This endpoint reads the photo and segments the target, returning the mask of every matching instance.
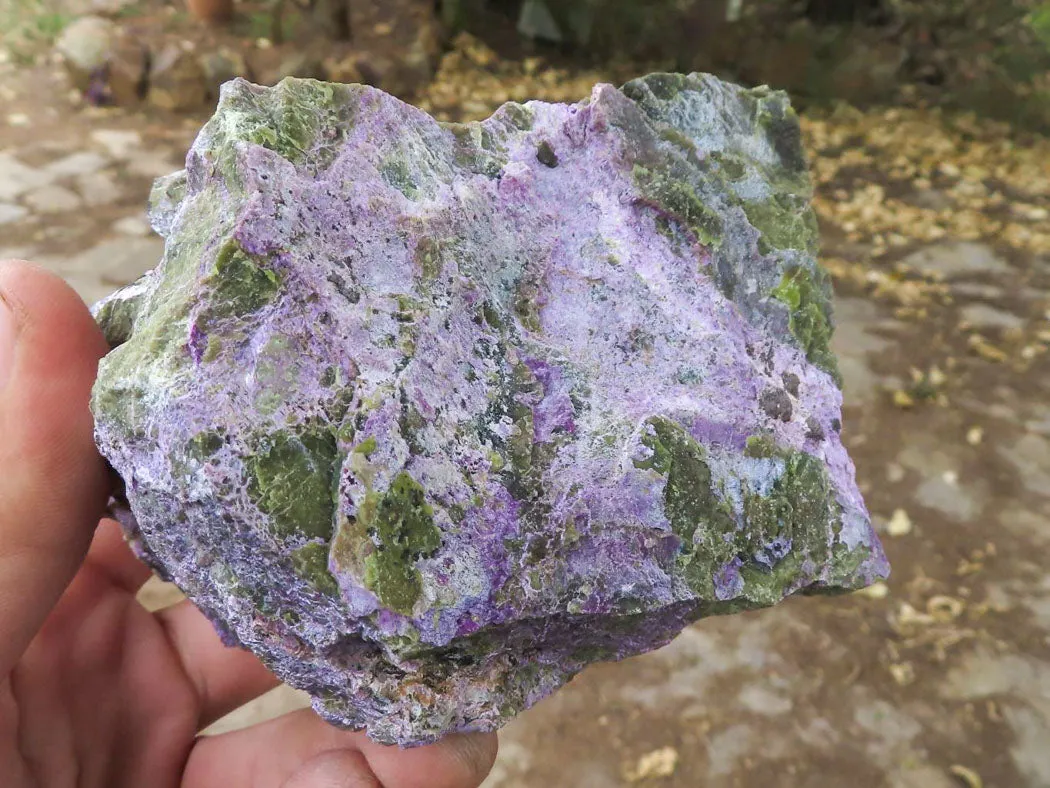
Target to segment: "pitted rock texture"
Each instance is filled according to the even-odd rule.
[[[841,398],[832,354],[828,283],[815,258],[817,236],[797,119],[780,92],[741,89],[708,76],[657,74],[615,88],[601,84],[579,105],[507,104],[483,123],[443,124],[373,88],[289,79],[270,89],[233,80],[190,151],[185,170],[158,181],[151,200],[153,226],[167,241],[159,267],[95,307],[114,350],[102,361],[93,399],[98,445],[125,483],[126,528],[136,550],[204,610],[227,641],[253,650],[288,683],[311,692],[317,712],[337,725],[365,729],[378,741],[417,745],[455,730],[492,730],[560,686],[588,663],[656,649],[694,619],[775,604],[790,593],[851,591],[888,572],[839,436]]]

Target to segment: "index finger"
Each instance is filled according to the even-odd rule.
[[[5,673],[17,660],[77,570],[85,554],[106,502],[108,483],[104,462],[95,448],[89,398],[99,358],[108,350],[104,338],[79,296],[57,277],[23,262],[0,262],[1,341],[7,349],[0,356],[5,368],[0,374],[0,674]]]

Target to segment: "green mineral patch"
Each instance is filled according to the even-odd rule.
[[[248,474],[248,494],[259,509],[270,516],[274,535],[281,537],[299,535],[311,538],[330,539],[333,531],[334,499],[334,479],[338,466],[335,439],[330,433],[320,429],[307,429],[301,432],[283,431],[261,437],[256,443],[254,454],[245,461]]]
[[[540,305],[538,300],[540,295],[540,284],[529,276],[523,275],[514,291],[514,297],[513,308],[523,327],[529,331],[536,332],[542,331],[542,325],[540,317]]]
[[[666,213],[668,217],[676,222],[693,235],[700,244],[710,247],[718,247],[722,234],[722,223],[716,212],[706,206],[691,184],[665,171],[634,165],[633,178],[643,198],[650,204]]]
[[[838,516],[833,491],[821,461],[805,453],[778,449],[768,436],[751,436],[745,454],[754,458],[782,460],[783,472],[766,495],[744,487],[742,527],[727,500],[718,493],[704,449],[679,425],[661,416],[649,420],[642,442],[650,449],[650,456],[633,462],[637,468],[652,470],[666,477],[664,492],[664,511],[675,534],[683,541],[678,561],[683,578],[698,594],[712,599],[716,571],[737,557],[741,559],[746,606],[773,604],[782,597],[785,589],[796,581],[807,557],[818,566],[828,558],[828,527]],[[764,554],[772,542],[791,546],[786,555]]]
[[[519,501],[534,501],[541,491],[544,470],[550,465],[558,443],[540,444],[535,443],[534,417],[531,402],[541,397],[543,393],[542,386],[527,365],[518,362],[505,371],[498,385],[498,393],[479,422],[479,437],[496,448],[489,454],[492,470],[501,473],[509,492]],[[492,433],[488,426],[502,422],[508,418],[513,426],[511,433],[504,439]]]
[[[421,576],[415,565],[418,560],[433,555],[441,546],[441,532],[434,523],[432,507],[427,503],[424,489],[407,472],[401,471],[385,493],[368,492],[354,517],[342,522],[335,540],[333,558],[339,566],[362,572],[364,585],[374,592],[384,606],[396,612],[410,614],[422,591]]]
[[[355,453],[362,455],[366,458],[370,457],[373,452],[377,449],[377,442],[375,436],[371,436],[361,441],[354,449]]]
[[[832,490],[824,468],[819,460],[803,452],[781,452],[786,467],[768,495],[747,491],[744,496],[744,514],[748,525],[746,542],[741,544],[742,552],[752,554],[779,537],[792,539],[797,549],[801,540],[805,553],[819,562],[827,539],[827,524],[833,518],[830,506]]]
[[[669,126],[664,126],[660,131],[660,137],[666,141],[676,146],[684,155],[695,155],[697,152],[696,146],[693,140],[676,128]]]
[[[735,531],[736,526],[731,509],[716,493],[704,448],[679,425],[663,417],[649,419],[642,441],[652,452],[645,460],[635,460],[635,467],[652,470],[666,477],[664,492],[664,510],[673,531],[682,541],[678,562],[685,580],[698,593],[710,598],[713,592],[713,576],[716,568],[733,557],[735,547],[724,538]]]
[[[640,100],[644,95],[643,86],[647,86],[655,97],[664,101],[670,101],[683,91],[691,88],[689,76],[677,73],[653,73],[631,81],[625,84],[622,89],[625,95],[634,100]]]
[[[104,414],[114,422],[123,424],[130,435],[139,432],[138,413],[142,389],[134,382],[153,372],[169,376],[173,385],[177,382],[179,373],[191,368],[188,348],[190,311],[200,298],[196,280],[199,262],[204,253],[209,236],[188,234],[181,243],[169,245],[160,270],[159,284],[154,292],[133,307],[135,313],[133,324],[117,324],[132,317],[115,306],[112,312],[103,311],[99,316],[105,332],[120,336],[124,341],[100,362],[98,383],[91,406],[96,414]],[[212,188],[199,193],[186,205],[183,220],[187,226],[208,227],[221,234],[225,228],[215,226],[214,216],[219,210],[220,199]]]
[[[496,303],[490,300],[487,300],[482,303],[482,316],[485,322],[493,329],[497,331],[501,331],[503,327],[503,320],[498,310]]]
[[[222,340],[216,336],[212,335],[208,337],[206,346],[201,358],[202,362],[209,363],[214,361],[220,356],[223,345]]]
[[[297,549],[291,554],[293,568],[296,574],[305,579],[322,593],[333,595],[338,594],[338,584],[328,569],[329,546],[327,542],[311,542]]]
[[[452,134],[455,141],[454,148],[455,161],[458,166],[471,172],[491,178],[497,178],[506,162],[506,153],[496,144],[492,133],[481,123],[471,122],[469,123],[441,123],[442,127],[446,129]]]
[[[816,253],[818,246],[818,230],[816,217],[806,197],[792,194],[780,193],[764,201],[744,202],[742,206],[750,223],[760,232],[759,249],[765,255],[779,249],[792,249],[812,254]]]
[[[401,159],[388,159],[380,168],[380,174],[385,182],[402,193],[408,200],[417,201],[419,194],[419,188],[413,179],[407,163]]]
[[[415,251],[415,260],[419,266],[424,281],[429,282],[438,278],[443,271],[443,263],[440,244],[434,239],[426,236],[419,239]]]
[[[236,242],[229,241],[222,247],[209,274],[202,280],[202,284],[212,290],[206,311],[202,316],[202,322],[208,327],[215,320],[242,317],[254,313],[275,299],[281,287],[281,276],[265,265],[265,260],[246,253]]]
[[[148,199],[148,207],[151,217],[160,214],[168,214],[174,212],[176,206],[185,199],[187,190],[187,175],[185,170],[181,170],[166,176],[163,176],[154,181]],[[166,229],[160,234],[167,235]]]
[[[515,436],[509,439],[511,463],[524,473],[530,465],[534,439],[532,406],[517,398],[522,395],[538,398],[543,394],[543,387],[526,364],[518,363],[513,366],[510,383],[512,395],[508,410],[516,430]]]
[[[211,148],[219,155],[219,166],[232,183],[238,174],[232,164],[236,154],[235,141],[241,140],[261,146],[273,151],[294,164],[299,164],[308,158],[319,167],[326,167],[334,157],[337,146],[352,123],[357,104],[355,99],[364,88],[360,86],[336,84],[307,79],[286,78],[273,88],[258,92],[245,85],[238,85],[224,93],[215,117],[206,125],[205,134],[212,139]]]
[[[502,119],[506,120],[509,124],[520,131],[526,131],[532,128],[533,122],[533,114],[530,109],[521,104],[512,102],[507,102],[497,111],[497,115]]]
[[[426,428],[426,421],[422,414],[410,400],[404,388],[400,392],[401,412],[398,419],[399,427],[402,437],[408,445],[410,452],[415,456],[426,455],[428,451],[422,440],[423,433]]]
[[[103,332],[107,342],[110,348],[116,348],[125,342],[132,336],[135,321],[142,304],[143,296],[139,296],[131,298],[118,298],[107,301],[97,313],[96,319]]]
[[[839,542],[834,545],[831,553],[830,570],[827,588],[816,589],[816,593],[829,594],[845,593],[855,589],[857,585],[856,574],[863,563],[871,558],[872,554],[871,549],[861,544],[851,550],[845,545]]]
[[[781,91],[772,91],[757,88],[744,92],[756,100],[756,116],[759,128],[765,133],[770,143],[780,159],[782,166],[790,173],[806,173],[807,165],[802,141],[800,124],[797,114],[791,106],[786,94]]]
[[[778,452],[778,448],[772,437],[768,435],[762,434],[748,437],[745,448],[745,456],[758,459],[767,459],[777,456]]]
[[[714,527],[723,532],[734,528],[731,512],[715,493],[710,469],[707,463],[705,449],[683,428],[669,419],[658,417],[649,420],[647,432],[641,440],[651,451],[650,458],[635,461],[635,467],[653,470],[667,478],[664,493],[664,509],[673,530],[682,540],[684,545],[691,546],[697,529]]]
[[[829,301],[830,295],[825,272],[818,267],[813,271],[798,266],[785,272],[780,283],[771,292],[772,296],[786,305],[790,311],[789,329],[810,362],[831,375],[837,384],[841,387],[841,376],[838,370],[836,358],[830,347],[832,331]]]
[[[710,154],[710,158],[719,165],[720,171],[724,177],[730,181],[737,181],[743,179],[747,173],[747,168],[743,160],[739,157],[729,153],[719,152]]]
[[[223,436],[218,432],[207,430],[199,433],[189,440],[185,451],[186,455],[201,462],[214,455],[222,448],[225,442]]]

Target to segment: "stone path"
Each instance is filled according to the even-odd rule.
[[[101,128],[92,131],[86,140],[43,139],[12,150],[0,150],[0,256],[31,258],[63,275],[89,303],[133,279],[158,260],[164,244],[151,232],[145,217],[143,198],[153,178],[177,169],[179,159],[174,150],[158,150],[147,145],[137,131]]]
[[[869,269],[835,268],[839,290],[837,347],[845,376],[846,436],[870,507],[884,535],[895,572],[888,584],[848,598],[795,600],[772,610],[698,623],[662,651],[624,662],[597,666],[506,728],[499,761],[485,788],[660,786],[853,786],[1046,788],[1050,783],[1050,380],[1046,349],[1050,336],[1050,256],[1038,252],[1018,253],[985,240],[946,236],[909,248],[901,263],[937,295],[919,318],[872,290]],[[57,122],[37,113],[5,130],[0,117],[0,255],[33,258],[66,277],[89,303],[155,264],[162,246],[144,222],[143,207],[150,180],[177,167],[194,123],[100,113]],[[226,730],[302,704],[302,696],[284,688],[218,724]],[[872,249],[852,247],[836,226],[827,226],[829,257],[865,261]],[[155,583],[144,591],[145,602],[156,608],[178,595]],[[925,204],[944,205],[949,195],[934,183],[923,191]],[[12,112],[32,111],[15,96]]]

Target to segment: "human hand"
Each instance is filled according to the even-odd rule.
[[[4,787],[189,788],[475,788],[490,770],[496,751],[495,735],[451,736],[434,745],[405,751],[372,743],[362,734],[337,730],[306,709],[239,731],[203,738],[197,734],[210,723],[277,684],[277,680],[250,652],[223,647],[208,621],[187,601],[156,613],[147,612],[134,597],[151,572],[130,553],[115,522],[100,518],[110,489],[106,468],[94,445],[88,401],[99,358],[107,351],[105,341],[80,299],[61,280],[27,264],[0,262],[0,773]]]

